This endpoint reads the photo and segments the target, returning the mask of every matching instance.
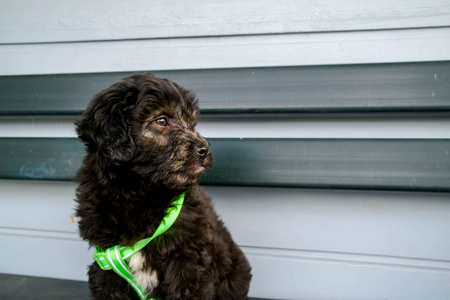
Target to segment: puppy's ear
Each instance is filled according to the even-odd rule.
[[[96,95],[82,115],[81,119],[75,122],[78,137],[87,145],[88,151],[95,152],[109,159],[115,164],[128,161],[133,157],[136,148],[135,143],[130,130],[130,120],[131,110],[135,107],[137,95],[139,91],[136,85],[132,81],[122,80]]]

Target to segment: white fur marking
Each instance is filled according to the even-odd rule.
[[[158,279],[156,271],[149,269],[143,269],[145,259],[141,252],[138,252],[131,257],[128,261],[128,264],[132,272],[134,277],[137,282],[142,288],[144,290],[149,293],[158,285]]]

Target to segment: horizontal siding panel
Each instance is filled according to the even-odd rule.
[[[158,77],[168,78],[187,88],[195,90],[199,98],[202,114],[249,113],[341,113],[364,112],[450,112],[450,61],[440,62],[394,64],[303,67],[197,70],[154,72]],[[132,73],[111,73],[21,76],[0,76],[0,115],[72,115],[81,114],[94,94]]]
[[[245,252],[253,268],[254,275],[264,273],[264,276],[253,276],[251,286],[254,297],[263,297],[277,299],[302,299],[321,300],[325,299],[348,300],[360,300],[399,299],[404,300],[445,299],[450,297],[448,286],[450,278],[450,273],[448,269],[433,269],[409,268],[408,266],[359,263],[345,260],[309,259],[304,257],[284,256],[274,250],[262,255]]]
[[[86,280],[87,266],[93,262],[93,256],[94,250],[88,250],[88,245],[80,239],[63,239],[50,236],[40,236],[31,230],[22,235],[11,234],[11,232],[4,232],[0,227],[0,240],[3,245],[10,245],[2,252],[8,259],[2,260],[0,273],[65,279],[74,280]],[[34,250],[30,255],[30,249]]]
[[[450,139],[450,118],[444,114],[440,115],[433,114],[427,115],[397,115],[384,116],[365,114],[360,116],[338,115],[313,116],[307,115],[282,116],[278,115],[267,115],[255,117],[249,117],[245,114],[237,116],[233,114],[227,117],[220,117],[208,115],[201,116],[197,127],[198,133],[207,138],[326,138],[337,139],[341,138],[354,139]],[[14,117],[0,118],[0,137],[32,137],[73,138],[77,137],[74,127],[74,120],[77,118],[72,116],[51,118],[45,117]]]
[[[281,3],[275,2],[241,1],[235,0],[226,2],[218,0],[205,2],[200,0],[182,1],[151,1],[139,0],[111,3],[105,0],[75,2],[67,0],[55,2],[50,0],[36,2],[29,0],[17,2],[6,2],[0,5],[0,43],[27,43],[130,39],[206,36],[239,35],[294,32],[310,32],[364,30],[371,30],[450,26],[450,4],[445,0],[434,0],[425,2],[418,0],[404,0],[396,1],[394,6],[390,0],[382,0],[362,4],[358,1],[350,0],[337,2],[332,0],[302,1],[288,0]]]
[[[0,75],[21,75],[115,72],[124,72],[148,70],[175,70],[264,67],[314,65],[414,62],[439,61],[450,60],[450,54],[448,50],[450,43],[450,27],[439,28],[400,30],[306,34],[288,34],[170,39],[142,40],[19,45],[0,45],[1,64]]]
[[[340,299],[344,300],[377,299],[391,299],[423,300],[424,296],[436,299],[445,299],[449,298],[448,285],[450,273],[447,269],[426,269],[392,265],[388,266],[375,264],[363,264],[342,260],[334,261],[287,256],[275,250],[270,251],[264,256],[247,251],[244,247],[244,251],[252,267],[253,275],[249,293],[250,297],[270,299]],[[70,241],[46,238],[36,238],[29,236],[4,236],[0,233],[0,239],[9,245],[15,245],[5,249],[2,254],[10,258],[3,263],[4,270],[11,274],[36,276],[77,280],[85,280],[86,266],[92,262],[92,254],[85,249],[85,245],[80,241]],[[28,248],[34,249],[34,254],[29,256]],[[61,263],[48,264],[49,261],[57,261]],[[406,290],[404,286],[412,286]]]
[[[335,259],[339,253],[353,254],[352,261],[400,264],[394,260],[402,258],[405,264],[416,267],[437,268],[441,264],[443,268],[450,268],[450,240],[445,238],[448,234],[447,222],[450,217],[449,193],[428,193],[376,191],[332,190],[203,186],[207,193],[212,196],[215,207],[239,245],[249,248],[261,249],[266,248],[291,249],[302,251],[305,257],[314,258],[314,253],[321,258]],[[35,237],[61,239],[78,240],[78,230],[73,218],[75,203],[75,182],[0,180],[0,227],[2,233],[24,236],[31,235]],[[423,259],[423,262],[413,262],[414,258]],[[420,226],[416,220],[421,220]]]
[[[201,118],[197,126],[198,132],[208,138],[294,138],[315,139],[319,138],[337,139],[341,138],[348,139],[444,139],[450,139],[450,118],[446,116],[397,116],[383,117],[364,114],[360,116],[335,116],[325,115],[321,117],[317,116],[310,117],[306,116],[287,116],[281,117],[276,115],[256,118],[249,118],[245,115],[241,118],[234,117],[224,118]],[[0,121],[0,137],[2,131]]]
[[[205,174],[201,182],[210,185],[230,185],[302,187],[345,188],[450,191],[450,140],[398,140],[378,139],[374,140],[330,139],[210,139],[214,161],[213,168]],[[82,144],[76,139],[28,138],[1,138],[0,143],[0,155],[4,158],[0,166],[0,178],[70,180],[80,165],[84,153]]]
[[[211,144],[211,150],[215,158],[212,169],[203,177],[206,184],[235,185],[340,188],[393,189],[408,190],[450,190],[450,140],[374,140],[316,139],[275,139],[271,140],[259,139],[212,139]]]
[[[213,197],[215,207],[235,239],[245,252],[253,268],[253,277],[250,296],[278,299],[423,299],[423,295],[433,299],[449,295],[447,285],[450,274],[450,246],[446,224],[450,216],[448,194],[431,193],[377,192],[357,191],[254,188],[206,187],[207,192]],[[18,274],[77,280],[86,280],[86,266],[93,262],[92,252],[78,237],[76,225],[72,223],[74,182],[60,182],[0,180],[0,243],[11,246],[5,248],[3,255],[9,259],[0,262],[0,273]],[[48,265],[49,260],[61,262]],[[29,248],[36,249],[30,255]],[[413,287],[405,289],[412,282]]]
[[[372,262],[387,264],[399,264],[405,258],[405,265],[428,268],[449,268],[450,256],[450,241],[444,237],[449,235],[448,222],[450,215],[450,193],[429,193],[386,191],[333,190],[313,189],[228,187],[205,186],[206,191],[213,197],[215,207],[239,244],[250,248],[267,249],[276,248],[303,251],[300,255],[313,259],[315,254],[317,258],[334,260],[339,254],[352,254],[351,260],[359,263]],[[413,263],[414,258],[429,261]]]
[[[33,236],[40,237],[46,237],[79,240],[78,229],[73,217],[75,204],[75,190],[76,184],[73,182],[68,182],[21,180],[0,180],[0,204],[2,209],[0,209],[0,227],[3,233],[9,232],[18,235],[26,235],[26,230],[35,230]]]
[[[84,155],[84,149],[83,144],[76,139],[49,139],[51,138],[42,139],[38,138],[34,139],[6,138],[0,140],[0,157],[2,157],[0,168],[0,178],[38,179],[45,180],[71,180],[81,165],[81,162]]]

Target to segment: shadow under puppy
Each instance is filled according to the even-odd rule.
[[[171,204],[180,194],[185,193],[184,204],[178,217],[168,231],[153,240],[139,252],[128,259],[128,265],[135,279],[150,297],[160,297],[164,299],[246,299],[251,277],[249,264],[211,205],[211,200],[197,184],[201,175],[213,163],[208,143],[195,129],[199,113],[195,94],[166,79],[160,79],[148,73],[132,75],[123,79],[95,96],[76,125],[78,136],[86,145],[86,156],[76,178],[78,183],[77,196],[80,235],[91,245],[106,249],[116,245],[131,246],[140,240],[152,236]],[[138,295],[127,282],[111,270],[102,270],[95,261],[89,268],[89,285],[93,299],[139,299]]]

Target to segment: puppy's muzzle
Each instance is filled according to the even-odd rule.
[[[198,165],[202,166],[204,168],[208,168],[211,166],[212,160],[209,144],[206,140],[202,139],[197,141],[198,142],[194,144],[193,150],[195,157],[196,155]]]

